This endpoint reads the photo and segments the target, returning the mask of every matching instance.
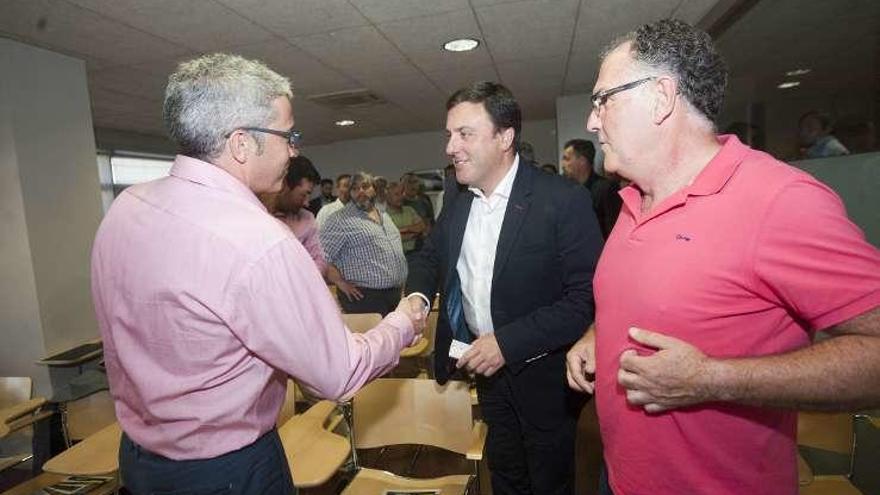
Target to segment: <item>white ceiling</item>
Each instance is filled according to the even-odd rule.
[[[442,128],[446,96],[456,89],[475,80],[497,80],[510,87],[522,105],[525,120],[554,118],[556,96],[588,92],[594,83],[598,50],[614,36],[645,22],[671,16],[697,24],[714,6],[738,3],[730,0],[0,0],[0,35],[85,59],[96,127],[162,136],[161,103],[167,76],[178,62],[205,52],[226,51],[260,59],[292,80],[297,97],[294,106],[297,124],[310,144]],[[809,81],[814,91],[824,91],[846,79],[850,85],[876,85],[875,64],[880,0],[760,0],[718,40],[730,66],[734,82],[748,78],[749,98],[758,93],[772,94],[783,72],[801,61],[814,69]],[[310,95],[365,88],[384,98],[388,103],[350,111],[333,110],[307,100]],[[452,53],[441,50],[444,42],[461,36],[481,39],[481,46],[472,52]],[[332,124],[343,117],[356,119],[359,125],[342,129]],[[731,91],[744,92],[735,83]]]
[[[297,123],[312,144],[364,137],[436,129],[442,127],[445,100],[452,91],[475,80],[498,80],[513,89],[528,120],[554,118],[556,96],[590,89],[595,75],[597,49],[613,36],[643,22],[674,15],[697,23],[718,0],[149,0],[0,0],[0,35],[81,58],[86,61],[96,127],[164,136],[160,107],[167,77],[178,62],[205,52],[226,51],[260,59],[292,80],[297,97],[294,104]],[[308,95],[367,88],[389,103],[352,111],[333,110],[306,100]],[[478,49],[463,54],[442,51],[442,43],[462,36],[482,40]],[[346,117],[359,121],[357,126],[339,129],[333,122]]]

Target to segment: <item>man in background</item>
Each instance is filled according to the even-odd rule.
[[[333,195],[333,180],[325,178],[320,180],[320,192],[319,196],[311,200],[309,204],[309,210],[315,215],[317,215],[322,207],[335,201],[337,197]]]
[[[320,178],[317,171],[307,157],[300,155],[291,159],[289,167],[285,175],[281,191],[276,194],[269,195],[264,203],[272,214],[287,225],[296,238],[300,241],[313,260],[320,273],[326,276],[326,263],[320,243],[317,224],[313,213],[304,207],[310,197],[315,184]]]
[[[607,239],[618,217],[622,203],[616,183],[607,179],[596,173],[594,169],[595,147],[591,141],[580,139],[572,139],[566,143],[563,149],[562,166],[564,175],[587,188],[591,194],[593,210],[597,216],[604,239]]]
[[[417,249],[417,242],[421,237],[425,229],[425,225],[423,221],[416,211],[411,207],[403,204],[403,187],[399,182],[394,182],[387,185],[387,208],[386,212],[396,225],[400,233],[404,253],[407,258]]]
[[[319,227],[334,213],[344,208],[350,202],[350,192],[351,174],[340,174],[336,179],[337,200],[322,207],[316,216],[316,220]]]
[[[400,298],[402,285],[406,279],[407,265],[402,248],[400,233],[391,218],[377,209],[374,204],[375,193],[372,176],[362,172],[354,175],[351,180],[351,201],[341,210],[327,219],[320,229],[321,240],[330,269],[338,269],[344,282],[336,284],[339,290],[337,297],[345,313],[378,313],[384,315],[393,310]]]

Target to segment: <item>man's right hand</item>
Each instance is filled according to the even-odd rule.
[[[424,301],[417,297],[409,298],[405,297],[400,300],[396,310],[405,314],[411,321],[416,334],[421,334],[425,327],[426,321],[426,317],[424,309],[425,306]]]
[[[349,301],[359,300],[363,299],[363,295],[358,288],[349,282],[340,280],[336,282],[337,289],[341,291],[345,294]]]
[[[575,390],[590,394],[594,393],[595,387],[595,380],[593,376],[595,372],[596,365],[595,354],[595,328],[592,324],[583,337],[574,344],[567,354],[566,358],[567,372],[567,378],[569,386]]]

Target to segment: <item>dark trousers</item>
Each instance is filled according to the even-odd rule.
[[[477,384],[480,408],[488,429],[486,453],[494,495],[571,495],[574,491],[576,417],[564,414],[549,428],[538,428],[524,416],[513,392],[510,373],[503,369],[491,378],[478,377]]]
[[[127,490],[136,495],[296,495],[284,450],[277,432],[274,428],[249,446],[211,459],[176,461],[150,452],[131,441],[127,435],[123,434],[120,447],[119,458],[120,472],[123,484]]]
[[[341,291],[337,291],[337,297],[344,313],[378,313],[384,316],[393,311],[397,306],[401,298],[401,287],[396,287],[385,289],[371,289],[358,287],[364,297],[359,300],[349,300],[347,295]]]

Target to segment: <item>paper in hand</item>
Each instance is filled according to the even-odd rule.
[[[472,345],[456,340],[452,340],[449,351],[449,356],[456,360],[461,358],[464,354]]]

